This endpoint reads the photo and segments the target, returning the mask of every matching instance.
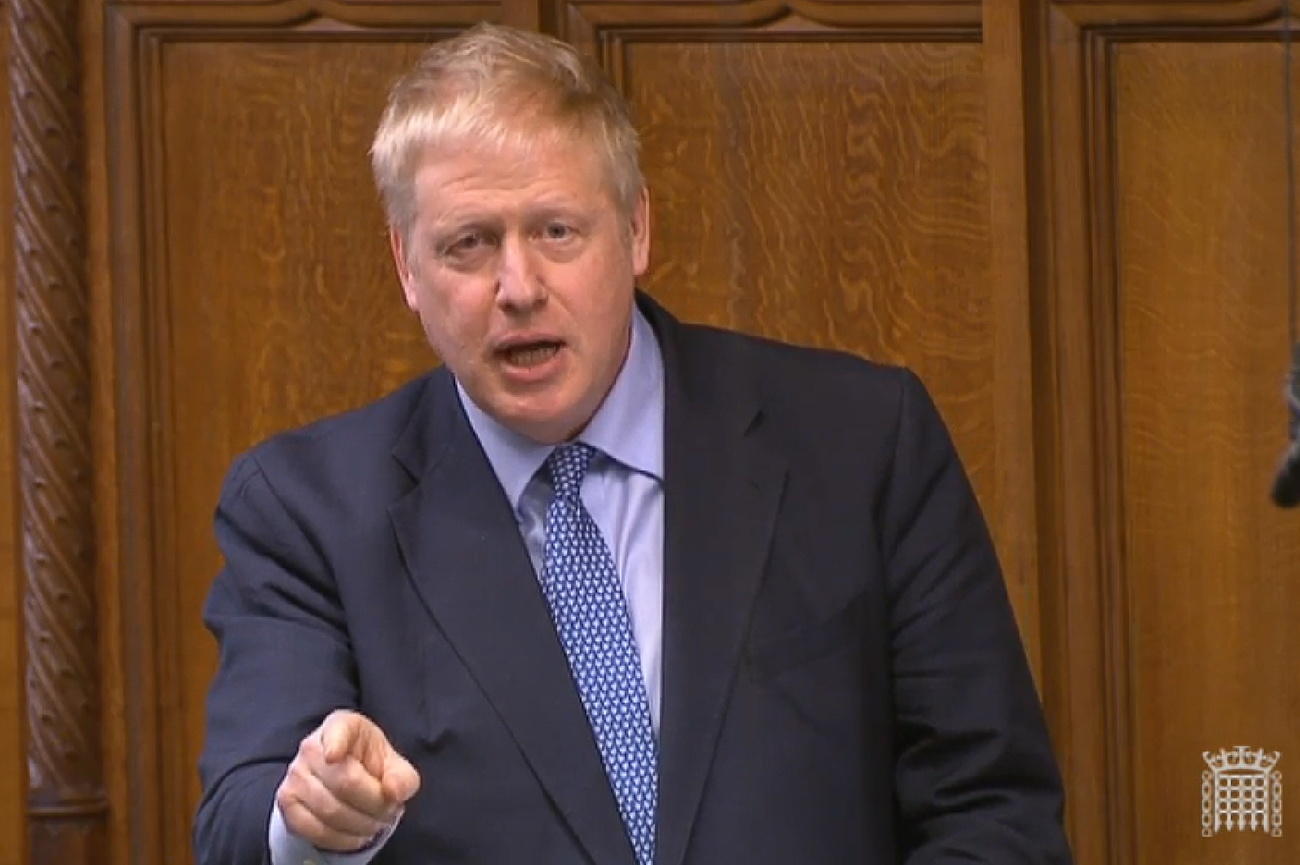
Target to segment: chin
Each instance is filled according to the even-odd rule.
[[[517,410],[502,413],[498,419],[506,427],[517,433],[544,444],[558,444],[570,437],[567,433],[571,425],[561,418],[553,414],[537,411]]]
[[[589,417],[580,417],[581,413],[571,400],[544,399],[524,399],[502,407],[501,420],[508,427],[538,441],[550,444],[567,440],[575,431],[580,431]]]

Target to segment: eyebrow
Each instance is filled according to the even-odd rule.
[[[526,225],[533,222],[561,217],[574,222],[590,224],[599,220],[599,214],[594,214],[589,210],[573,203],[556,201],[539,203],[525,207],[518,216],[519,221]],[[431,232],[436,236],[477,228],[499,229],[506,221],[501,215],[465,210],[458,214],[452,213],[436,219],[430,227]]]
[[[490,229],[499,227],[502,221],[498,218],[477,214],[466,214],[462,216],[440,219],[428,227],[430,236],[437,238],[470,230]]]

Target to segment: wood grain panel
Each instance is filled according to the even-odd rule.
[[[985,110],[980,46],[974,44],[906,42],[733,42],[633,42],[626,47],[622,74],[643,135],[643,160],[654,208],[655,246],[648,289],[685,317],[800,343],[840,348],[888,362],[906,362],[922,375],[943,409],[982,501],[991,513],[998,512],[993,413],[994,329],[989,253]],[[994,530],[1004,540],[1022,527],[1005,521]]]
[[[158,570],[159,678],[164,701],[162,741],[177,742],[164,766],[169,850],[179,850],[199,792],[195,766],[203,734],[203,701],[216,658],[211,638],[197,625],[209,582],[220,564],[211,533],[211,511],[231,456],[267,435],[367,401],[418,373],[433,362],[417,324],[409,318],[390,267],[382,213],[369,176],[367,148],[390,81],[414,59],[420,45],[299,42],[170,42],[158,57],[158,140],[152,143],[163,173],[153,261],[161,277],[154,294],[155,417],[161,428],[155,525]]]
[[[1136,832],[1135,861],[1251,865],[1300,862],[1300,832],[1279,839],[1245,831],[1201,838],[1201,753],[1241,744],[1281,752],[1283,776],[1297,777],[1287,761],[1300,759],[1300,683],[1289,671],[1300,650],[1294,615],[1300,604],[1300,533],[1296,513],[1274,510],[1266,495],[1286,434],[1280,392],[1288,358],[1282,52],[1276,43],[1160,43],[1119,44],[1113,48],[1118,351],[1123,511],[1123,575],[1128,613],[1128,673],[1131,679],[1131,752],[1135,792],[1131,820]]]

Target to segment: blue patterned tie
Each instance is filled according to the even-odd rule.
[[[598,528],[579,497],[580,487],[595,450],[591,446],[579,443],[556,448],[546,461],[555,492],[546,514],[546,535],[542,586],[626,828],[640,865],[650,865],[653,859],[657,792],[657,757],[646,692],[628,612],[614,560]]]

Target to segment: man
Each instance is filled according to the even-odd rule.
[[[649,261],[650,221],[634,133],[618,93],[566,46],[545,37],[485,26],[433,47],[392,93],[372,151],[405,297],[446,366],[365,408],[268,441],[235,462],[215,524],[227,565],[212,587],[205,618],[221,644],[221,665],[211,690],[196,845],[200,863],[660,863],[1067,863],[1058,778],[999,572],[978,509],[941,422],[919,382],[903,370],[679,323],[633,287]]]

